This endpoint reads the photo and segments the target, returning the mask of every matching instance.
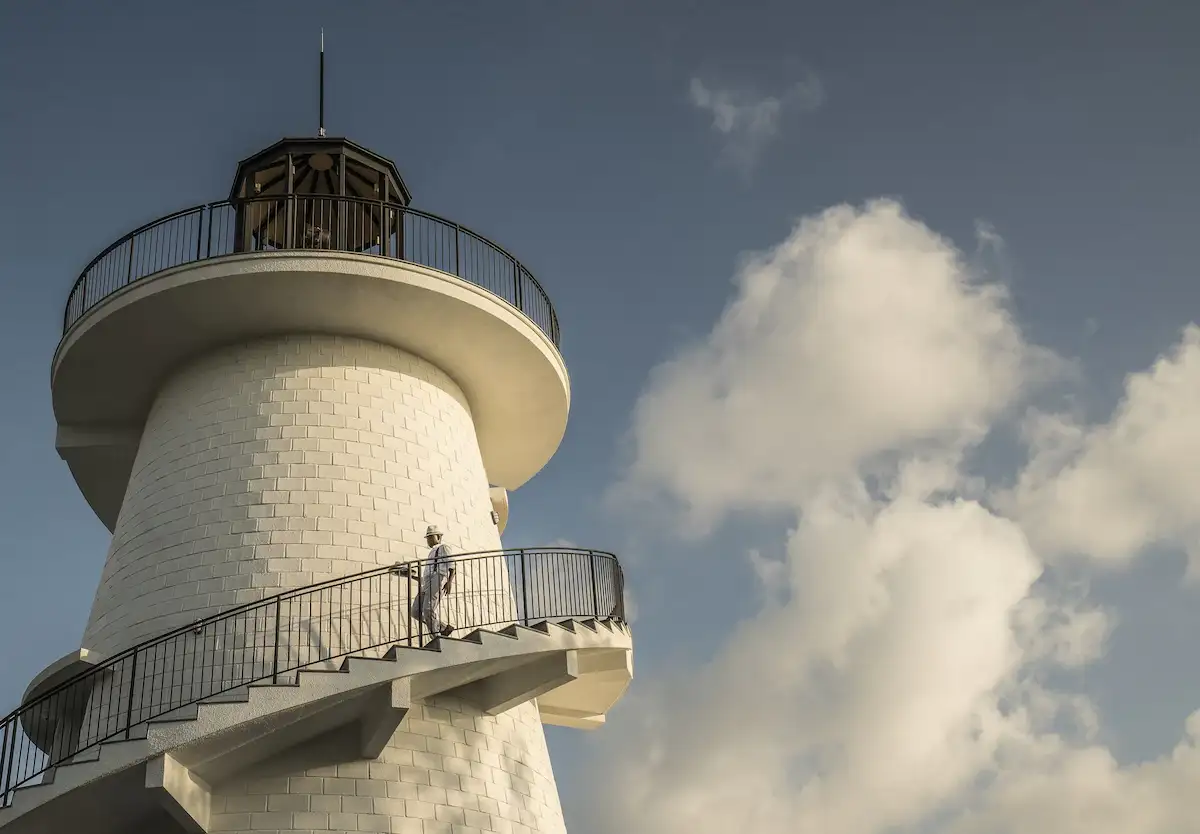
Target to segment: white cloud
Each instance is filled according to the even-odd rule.
[[[738,294],[705,342],[690,346],[655,371],[636,407],[633,422],[634,461],[623,489],[626,495],[659,492],[681,503],[690,514],[689,525],[701,528],[727,512],[751,508],[790,508],[816,485],[869,464],[880,465],[900,451],[935,450],[940,456],[979,441],[993,419],[1019,395],[1041,355],[1027,347],[1005,305],[1004,288],[980,283],[953,245],[910,217],[894,201],[880,200],[858,209],[842,205],[800,222],[783,244],[747,260],[736,279]]]
[[[1023,834],[1027,832],[1053,832],[1057,834],[1191,834],[1200,830],[1200,805],[1195,800],[1196,785],[1200,783],[1200,711],[1189,718],[1185,737],[1169,755],[1147,763],[1121,768],[1108,750],[1097,746],[1074,748],[1054,738],[1045,738],[1013,760],[971,810],[958,818],[947,829],[953,834]]]
[[[1157,762],[1122,768],[1097,741],[1100,717],[1084,693],[1047,688],[1047,670],[1078,668],[1099,657],[1115,620],[1089,603],[1083,588],[1059,588],[1045,581],[1042,558],[1017,520],[989,508],[992,491],[963,467],[967,455],[1024,396],[1064,367],[1054,356],[1027,344],[1009,313],[1003,288],[980,281],[956,249],[888,200],[857,209],[843,205],[801,222],[781,245],[746,262],[737,279],[737,293],[707,339],[684,349],[654,372],[634,412],[631,441],[635,454],[619,495],[669,499],[694,543],[726,514],[768,511],[790,513],[795,522],[777,559],[761,546],[742,561],[710,556],[764,584],[762,608],[737,625],[706,666],[640,682],[603,737],[612,757],[596,760],[598,805],[588,819],[594,832],[618,830],[636,834],[720,834],[733,829],[775,834],[798,832],[991,834],[1053,831],[1068,834],[1176,834],[1200,830],[1187,793],[1199,774],[1195,718],[1181,747]],[[1140,452],[1100,457],[1155,465],[1153,432],[1186,404],[1182,352],[1130,387],[1134,428],[1058,431],[1060,454],[1047,438],[1031,471],[1045,485],[1112,434]]]
[[[601,795],[619,798],[597,828],[643,834],[714,834],[742,828],[761,834],[786,834],[807,830],[867,834],[918,821],[971,784],[994,761],[1007,735],[1024,732],[1022,713],[1002,708],[1003,699],[1020,698],[1023,645],[1013,617],[1027,600],[1041,569],[1018,527],[970,501],[929,502],[928,497],[906,491],[889,502],[872,501],[860,485],[814,496],[790,538],[775,587],[766,589],[777,600],[736,629],[706,668],[671,679],[632,708],[643,720],[620,740],[625,762]]]
[[[824,89],[816,76],[810,75],[806,79],[795,84],[782,95],[761,95],[746,89],[711,87],[699,78],[692,77],[689,88],[689,99],[694,106],[710,114],[712,118],[711,128],[723,137],[725,158],[745,174],[751,171],[764,148],[779,134],[782,114],[787,110],[810,111],[817,109],[824,100]]]
[[[1200,559],[1200,428],[1200,326],[1189,326],[1171,353],[1160,358],[1151,369],[1127,378],[1124,398],[1108,423],[1091,428],[1068,416],[1036,414],[1027,425],[1027,435],[1033,454],[1014,491],[1004,499],[1043,551],[1084,554],[1106,562],[1125,563],[1151,544],[1165,544],[1185,548],[1191,553],[1193,572]]]
[[[1022,640],[1028,661],[1047,660],[1066,668],[1079,668],[1100,657],[1106,640],[1115,624],[1114,617],[1098,608],[1088,605],[1084,595],[1078,594],[1071,596],[1064,594],[1051,601],[1039,596],[1029,597],[1014,614],[1014,624]]]

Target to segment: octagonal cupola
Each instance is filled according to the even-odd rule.
[[[411,203],[411,195],[395,165],[392,161],[344,138],[286,138],[239,162],[230,193],[230,200],[290,196],[329,197],[333,196],[356,198],[406,206]]]
[[[239,163],[229,197],[237,212],[234,247],[237,252],[299,248],[366,252],[380,246],[386,237],[401,234],[401,210],[411,202],[411,195],[393,162],[345,138],[286,138]]]

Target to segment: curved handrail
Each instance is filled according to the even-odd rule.
[[[64,335],[88,311],[112,294],[137,281],[167,269],[212,258],[249,252],[312,250],[356,252],[415,263],[449,273],[489,291],[525,314],[559,347],[560,330],[556,313],[541,283],[507,250],[480,234],[434,214],[388,202],[349,197],[289,195],[226,200],[183,209],[140,226],[108,246],[88,263],[71,288],[64,311]]]
[[[430,635],[418,596],[426,561],[412,560],[292,589],[184,625],[124,650],[26,702],[0,720],[0,807],[6,807],[13,791],[78,754],[159,717],[220,694],[343,658],[398,645],[421,646]],[[454,556],[455,586],[442,598],[441,613],[463,634],[483,627],[561,619],[591,618],[624,621],[623,574],[616,556],[606,552],[567,548],[536,548],[467,553]]]

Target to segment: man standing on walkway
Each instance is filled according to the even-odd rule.
[[[419,589],[411,611],[411,616],[426,625],[432,635],[449,636],[455,628],[441,619],[440,610],[442,599],[452,586],[455,570],[450,558],[454,553],[449,545],[442,543],[443,532],[434,524],[427,527],[425,538],[430,549],[420,569],[419,581]],[[403,568],[400,573],[411,577],[411,573]]]

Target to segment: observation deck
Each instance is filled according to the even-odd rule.
[[[514,490],[543,468],[562,440],[569,410],[571,384],[561,355],[559,323],[550,298],[532,273],[505,249],[460,224],[411,207],[409,191],[391,162],[345,139],[285,139],[240,163],[229,198],[175,212],[138,228],[114,242],[89,263],[71,289],[63,315],[64,334],[55,355],[52,374],[53,406],[58,425],[56,445],[90,506],[110,530],[114,528],[148,411],[162,379],[188,360],[221,346],[277,335],[329,334],[373,340],[422,357],[448,373],[467,398],[490,482]]]

